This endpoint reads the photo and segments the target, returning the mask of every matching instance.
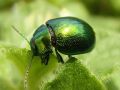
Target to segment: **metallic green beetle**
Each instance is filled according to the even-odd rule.
[[[59,52],[69,56],[70,58],[73,55],[81,54],[86,53],[92,50],[94,46],[95,42],[95,34],[91,26],[84,21],[74,17],[60,17],[62,18],[58,18],[52,19],[47,21],[45,25],[44,24],[42,25],[37,29],[33,35],[32,40],[31,38],[30,42],[29,42],[26,37],[19,32],[15,27],[13,27],[15,31],[17,31],[29,44],[31,48],[33,54],[29,64],[26,71],[25,76],[24,83],[24,87],[27,88],[27,80],[30,68],[32,64],[33,57],[36,56],[40,56],[41,60],[41,62],[45,64],[46,66],[48,63],[50,54],[53,52],[53,48],[55,49],[56,55],[58,59],[58,62],[64,63],[64,62]]]
[[[86,53],[90,51],[91,51],[94,46],[95,40],[95,34],[91,26],[84,21],[74,17],[60,17],[62,18],[58,18],[52,19],[47,21],[45,25],[44,24],[39,27],[35,32],[30,42],[31,49],[33,53],[33,56],[40,56],[41,60],[43,61],[40,61],[46,65],[48,64],[50,54],[52,53],[53,48],[55,48],[56,55],[58,59],[58,62],[64,63],[64,62],[59,52],[69,56],[70,58],[72,54],[73,55],[74,55]]]

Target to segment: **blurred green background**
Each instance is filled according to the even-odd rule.
[[[28,50],[30,50],[29,46],[24,39],[20,36],[12,29],[11,25],[13,25],[21,32],[30,40],[32,36],[37,27],[44,23],[48,20],[52,18],[67,16],[72,16],[77,17],[84,20],[90,24],[93,28],[96,34],[96,45],[93,51],[90,53],[82,55],[76,55],[77,58],[81,60],[81,61],[89,70],[92,73],[104,84],[107,89],[108,90],[120,90],[120,35],[120,0],[0,0],[0,90],[23,90],[23,79],[25,71],[26,66],[28,63],[30,58],[30,54]],[[51,60],[48,66],[46,67],[41,65],[40,61],[36,60],[40,58],[36,57],[30,73],[30,78],[31,76],[30,82],[31,88],[38,85],[38,82],[41,83],[40,81],[42,77],[49,76],[50,71],[54,70],[58,65],[56,59],[55,55],[51,55]],[[34,89],[34,88],[30,90],[40,90],[38,89]],[[63,55],[61,55],[65,58],[67,56]],[[38,78],[39,76],[39,82],[38,80],[37,82]]]

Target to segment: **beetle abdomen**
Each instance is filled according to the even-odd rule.
[[[93,48],[95,40],[94,39],[94,35],[93,37],[89,36],[87,36],[87,34],[82,35],[78,33],[78,34],[71,36],[73,35],[69,36],[62,36],[61,34],[57,36],[56,45],[56,47],[58,50],[59,51],[62,53],[69,55],[73,55],[80,54],[88,52]],[[92,41],[93,39],[94,41]]]

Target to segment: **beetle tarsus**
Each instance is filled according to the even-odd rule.
[[[48,64],[49,58],[49,53],[44,54],[46,55],[40,55],[41,59],[41,63],[42,63],[46,65]]]
[[[72,55],[68,55],[69,60],[71,57],[72,59]]]
[[[46,65],[47,65],[49,60],[49,56],[48,54],[45,58],[44,63]]]
[[[64,63],[62,56],[58,53],[57,49],[55,49],[56,54],[58,59],[58,62]]]

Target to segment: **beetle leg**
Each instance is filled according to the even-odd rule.
[[[58,53],[57,49],[55,49],[56,55],[58,59],[58,62],[64,63],[62,56]]]
[[[73,55],[68,55],[69,60],[72,56]]]
[[[41,54],[39,54],[39,56],[41,59],[41,63],[44,63],[44,56]]]
[[[47,65],[49,60],[49,53],[47,53],[45,57],[44,64]]]
[[[40,55],[41,59],[41,63],[44,63],[46,66],[48,64],[49,58],[49,54],[47,53],[43,55]]]

